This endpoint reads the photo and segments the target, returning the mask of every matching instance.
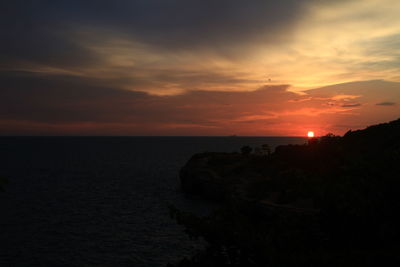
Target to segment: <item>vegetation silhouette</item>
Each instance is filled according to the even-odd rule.
[[[2,177],[0,177],[0,192],[4,191],[4,187],[8,182],[8,180]]]
[[[305,145],[289,145],[277,147],[274,153],[268,155],[229,153],[207,153],[194,155],[182,169],[181,174],[182,187],[185,192],[219,200],[221,204],[220,208],[208,216],[202,217],[170,207],[171,216],[180,224],[184,226],[188,235],[193,238],[203,238],[207,243],[207,247],[190,258],[171,266],[187,267],[202,266],[379,266],[385,264],[399,264],[400,212],[400,119],[392,122],[372,126],[362,130],[348,132],[342,137],[331,134],[318,138],[310,139]],[[201,173],[214,173],[205,180]],[[189,190],[192,185],[198,185],[197,190]]]
[[[244,146],[241,148],[241,152],[243,155],[247,155],[251,154],[251,153],[253,149],[249,146]]]

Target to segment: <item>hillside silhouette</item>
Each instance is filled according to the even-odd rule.
[[[205,153],[194,155],[182,169],[181,174],[182,189],[187,193],[195,194],[222,202],[220,208],[209,216],[201,217],[170,207],[171,216],[184,226],[191,237],[204,239],[208,246],[190,259],[183,260],[175,266],[377,266],[400,263],[399,249],[400,227],[400,217],[398,213],[400,209],[400,119],[387,123],[371,126],[363,130],[349,131],[342,137],[329,134],[323,137],[310,139],[303,145],[278,146],[273,154],[259,153],[251,153],[248,147],[240,153]]]

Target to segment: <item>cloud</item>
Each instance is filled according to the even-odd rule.
[[[358,107],[362,105],[359,103],[348,103],[346,104],[342,104],[341,107],[351,107],[349,108],[354,107]]]
[[[143,92],[114,88],[102,79],[82,77],[71,75],[48,75],[40,73],[20,72],[0,73],[0,133],[5,134],[53,134],[116,135],[227,135],[231,134],[248,135],[301,135],[307,128],[322,132],[329,131],[339,133],[348,129],[332,129],[332,125],[348,124],[357,117],[358,124],[367,123],[370,118],[381,114],[376,111],[373,116],[368,113],[368,107],[342,102],[341,97],[335,105],[326,105],[335,96],[323,95],[324,89],[313,90],[303,95],[288,91],[289,85],[272,86],[267,84],[254,91],[211,91],[193,90],[174,95],[153,95]],[[340,95],[358,95],[357,90],[344,90]],[[362,116],[353,112],[354,107],[360,108]],[[383,116],[395,116],[397,109]],[[382,92],[383,81],[375,91]],[[369,102],[360,96],[360,103]],[[336,89],[330,91],[340,91],[340,84]],[[352,88],[357,88],[357,84],[352,83]],[[360,83],[364,87],[369,83]]]
[[[336,130],[332,130],[332,132],[336,131],[340,132],[339,127],[341,125],[355,125],[350,128],[360,128],[360,125],[366,126],[396,119],[400,111],[398,105],[395,105],[388,109],[381,108],[381,109],[374,108],[376,103],[387,102],[396,102],[400,97],[400,84],[396,82],[391,82],[379,80],[367,81],[346,83],[329,86],[306,91],[306,94],[313,99],[326,99],[327,103],[332,103],[334,108],[335,107],[343,110],[338,111],[332,120],[332,125],[337,125]],[[348,95],[359,96],[356,98],[348,98],[340,99],[335,101],[333,98],[338,95]],[[350,104],[362,104],[355,107],[347,106]],[[358,102],[352,102],[356,99]],[[387,99],[391,99],[391,101],[387,101]],[[348,107],[340,107],[344,105]]]
[[[361,97],[361,95],[342,95],[338,94],[340,95],[335,95],[335,96],[331,98],[334,100],[344,100],[346,101],[354,99]]]
[[[183,0],[165,1],[160,0],[112,1],[97,0],[85,1],[72,0],[68,1],[31,1],[12,0],[4,1],[0,6],[1,14],[0,18],[2,34],[1,52],[3,56],[2,60],[27,62],[63,66],[80,65],[86,63],[95,63],[97,58],[84,47],[80,46],[76,33],[91,31],[102,32],[97,38],[101,40],[109,36],[133,40],[165,50],[192,49],[199,47],[212,47],[226,51],[227,47],[241,43],[250,43],[257,40],[261,41],[278,42],[286,38],[298,19],[302,16],[306,5],[310,0],[290,0],[283,2],[255,0],[250,3],[234,0],[224,0],[220,1],[202,0],[187,1]]]
[[[400,2],[396,0],[335,1],[299,0],[278,1],[200,0],[188,1],[184,0],[86,1],[12,0],[0,2],[0,28],[2,35],[0,46],[0,109],[1,131],[48,133],[159,134],[247,134],[251,135],[270,134],[297,135],[307,128],[342,132],[340,125],[364,125],[391,119],[398,113],[398,104],[389,109],[373,109],[371,103],[398,103],[400,84],[381,80],[400,81],[399,70],[399,20]],[[369,80],[364,82],[347,83],[356,80]],[[293,91],[305,91],[300,94]]]
[[[0,3],[0,22],[3,37],[0,46],[0,71],[23,71],[43,73],[55,75],[65,74],[107,80],[110,87],[151,93],[161,95],[175,94],[190,90],[222,90],[249,91],[260,87],[267,78],[242,64],[242,60],[252,53],[252,47],[259,45],[268,46],[290,41],[290,37],[295,30],[297,22],[306,14],[308,5],[315,0],[291,0],[282,2],[258,0],[250,2],[234,0],[224,0],[220,1],[202,0],[187,1],[183,0],[165,1],[160,0],[112,1],[99,0],[79,1],[30,1],[14,0]]]
[[[64,75],[47,75],[23,72],[0,73],[0,121],[8,122],[9,127],[1,128],[2,132],[12,130],[13,125],[19,129],[15,132],[25,132],[32,128],[40,129],[39,125],[43,126],[43,132],[63,134],[65,132],[72,132],[76,134],[86,134],[95,130],[100,134],[131,134],[136,135],[157,133],[162,134],[197,134],[228,134],[232,132],[247,132],[254,134],[258,131],[256,128],[239,130],[239,125],[245,121],[252,121],[256,120],[260,123],[276,120],[278,112],[289,108],[282,105],[298,95],[286,90],[289,86],[265,86],[253,92],[190,91],[177,95],[163,96],[151,95],[141,92],[116,89],[109,87],[102,80]]]
[[[395,102],[391,102],[387,101],[388,102],[384,102],[376,103],[376,105],[381,106],[393,106],[397,104]]]
[[[65,73],[94,78],[113,76],[115,84],[110,85],[115,88],[137,90],[138,85],[142,85],[142,91],[160,95],[175,94],[190,90],[252,91],[268,81],[269,85],[292,84],[294,90],[314,88],[324,85],[355,80],[385,79],[399,81],[399,24],[396,19],[400,8],[399,2],[395,0],[366,0],[362,2],[351,0],[332,1],[302,0],[274,1],[258,0],[254,1],[224,0],[220,1],[202,0],[181,0],[165,1],[159,0],[111,1],[99,0],[77,1],[38,1],[8,0],[0,3],[0,28],[3,35],[0,45],[0,70],[26,71],[56,74]]]
[[[14,1],[3,1],[0,5],[0,27],[2,34],[2,41],[0,45],[0,66],[2,69],[29,68],[40,66],[52,66],[61,68],[70,67],[79,67],[98,63],[96,56],[88,50],[77,43],[72,37],[70,27],[62,19],[66,14],[59,16],[52,7],[56,5],[48,1],[25,1],[18,0]]]

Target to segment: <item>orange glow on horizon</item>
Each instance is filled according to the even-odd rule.
[[[308,131],[307,135],[309,138],[313,138],[314,136],[314,132],[312,131]]]

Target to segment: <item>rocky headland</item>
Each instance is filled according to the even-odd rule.
[[[310,139],[303,145],[289,145],[277,147],[273,153],[253,153],[248,149],[242,149],[242,153],[203,153],[194,155],[181,170],[180,177],[183,191],[188,194],[196,194],[222,203],[220,208],[212,214],[201,218],[171,207],[171,215],[181,224],[185,226],[188,234],[193,237],[201,237],[207,241],[208,247],[191,258],[183,260],[177,266],[359,266],[376,266],[384,262],[395,263],[400,262],[398,239],[400,235],[400,220],[398,214],[400,210],[400,120],[368,127],[363,130],[347,132],[343,137],[331,135]]]

